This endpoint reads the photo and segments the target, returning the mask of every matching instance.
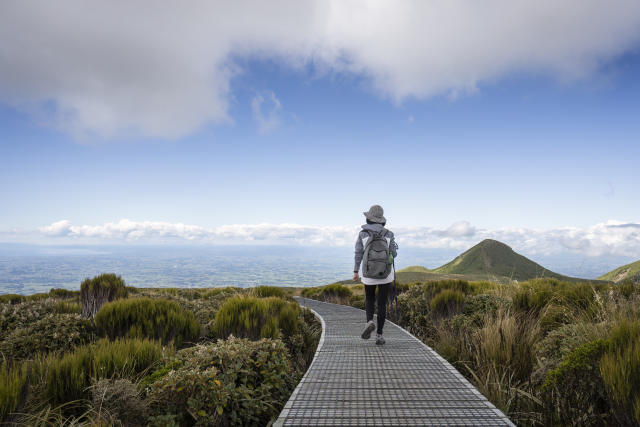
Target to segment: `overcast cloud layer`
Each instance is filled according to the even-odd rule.
[[[456,96],[475,89],[478,84],[517,71],[548,74],[566,81],[588,76],[609,59],[632,48],[640,36],[640,3],[636,0],[510,0],[384,1],[290,1],[176,2],[120,1],[98,2],[71,0],[57,2],[16,0],[0,2],[0,101],[33,115],[35,119],[80,137],[97,136],[108,138],[130,133],[166,138],[182,137],[206,125],[227,121],[232,76],[242,71],[234,61],[240,58],[273,58],[293,68],[312,63],[325,71],[367,76],[375,93],[398,103],[408,97],[426,98],[438,94]],[[259,116],[261,132],[270,130],[269,117]],[[255,99],[254,115],[265,100]],[[280,108],[273,97],[274,108]]]
[[[210,244],[263,242],[273,244],[292,244],[342,246],[349,246],[354,244],[359,227],[315,226],[292,224],[246,224],[228,225],[212,228],[177,223],[145,221],[140,222],[123,219],[118,222],[99,225],[74,225],[66,219],[38,229],[37,236],[51,238],[58,242],[93,242],[97,243],[110,242],[197,242]],[[507,244],[517,251],[522,251],[528,254],[549,255],[570,252],[590,256],[613,255],[640,258],[640,224],[612,220],[585,228],[572,227],[549,229],[516,228],[486,229],[477,228],[465,221],[457,222],[446,229],[438,229],[427,227],[393,227],[399,246],[464,250],[487,238],[495,239]],[[24,232],[4,232],[5,237],[19,238]]]

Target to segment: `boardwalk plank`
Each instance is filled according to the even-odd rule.
[[[362,310],[351,307],[298,298],[300,304],[313,310],[323,324],[323,332],[314,360],[282,411],[274,426],[513,426],[512,422],[483,396],[451,365],[434,351],[400,327],[390,322],[385,323],[385,346],[375,346],[375,332],[370,340],[361,339],[360,334],[364,325],[364,314]]]

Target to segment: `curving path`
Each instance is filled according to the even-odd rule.
[[[375,331],[370,340],[362,340],[360,336],[365,318],[364,311],[351,307],[321,302],[297,297],[300,304],[313,310],[323,323],[323,331],[314,360],[286,404],[274,426],[383,426],[470,425],[514,425],[501,411],[497,409],[442,357],[399,326],[387,321],[384,332],[386,345],[375,346]]]

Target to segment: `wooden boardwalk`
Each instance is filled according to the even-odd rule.
[[[375,345],[375,330],[370,340],[363,340],[360,335],[365,323],[364,311],[351,307],[326,303],[308,299],[297,298],[300,304],[313,310],[323,323],[323,331],[314,360],[291,396],[274,426],[412,426],[445,425],[449,426],[514,425],[501,411],[497,409],[442,357],[402,328],[388,321],[384,326],[385,346]]]

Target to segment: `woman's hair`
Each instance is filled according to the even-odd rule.
[[[368,219],[366,219],[366,223],[369,224],[375,224],[378,222],[374,222]],[[378,223],[380,224],[384,227],[386,224],[386,222],[382,222],[384,223]]]

